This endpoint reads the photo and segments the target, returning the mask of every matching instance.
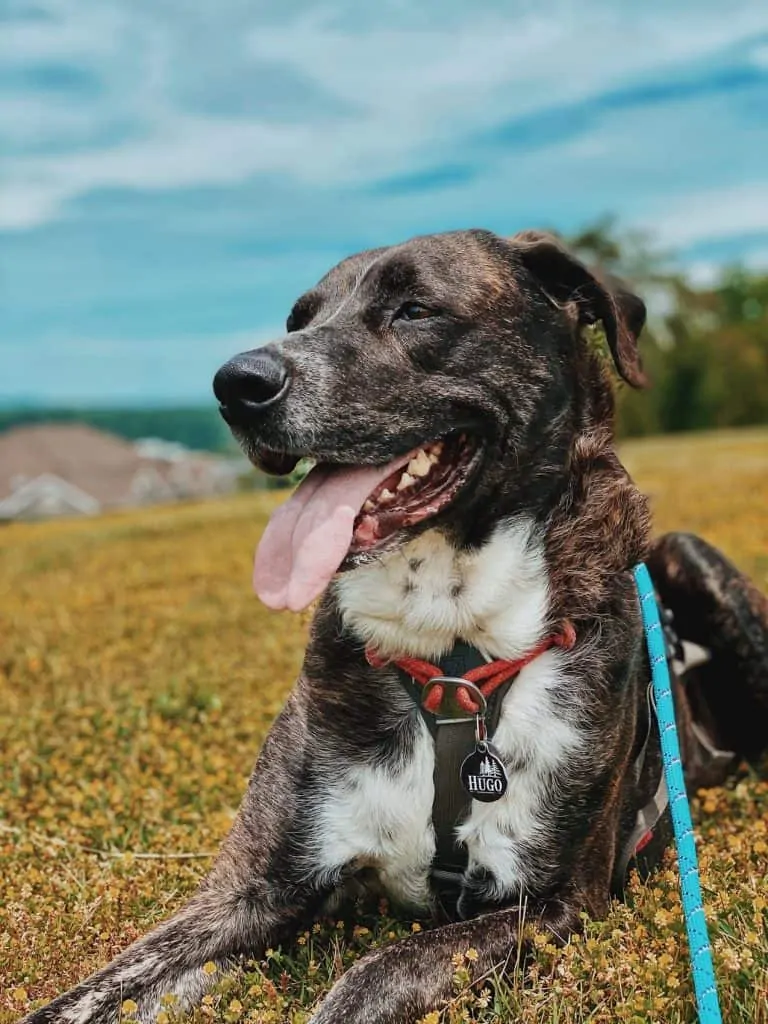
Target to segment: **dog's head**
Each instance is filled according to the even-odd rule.
[[[613,282],[601,281],[550,236],[529,231],[507,241],[486,231],[466,231],[417,238],[398,246],[364,252],[343,261],[297,301],[288,318],[285,338],[233,358],[215,375],[214,388],[222,414],[254,464],[269,472],[287,474],[306,456],[319,462],[272,528],[275,547],[269,569],[273,576],[294,574],[294,591],[303,597],[274,597],[271,603],[298,606],[312,587],[297,588],[297,550],[302,545],[325,551],[325,568],[308,572],[319,579],[393,547],[431,524],[453,532],[460,544],[477,543],[493,518],[519,510],[532,511],[565,472],[574,438],[612,415],[611,384],[583,328],[601,321],[618,374],[634,387],[644,382],[636,343],[646,315],[642,301]]]

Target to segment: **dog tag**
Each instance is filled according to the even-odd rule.
[[[474,799],[484,802],[491,802],[501,799],[507,790],[508,780],[504,765],[489,743],[479,739],[475,744],[475,748],[464,760],[460,769],[460,777],[463,788]]]

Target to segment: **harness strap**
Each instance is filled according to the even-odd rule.
[[[467,817],[473,801],[461,785],[460,769],[475,740],[475,717],[480,709],[468,689],[457,687],[453,695],[462,715],[441,714],[445,693],[442,684],[434,684],[424,698],[423,688],[434,679],[441,677],[463,678],[478,687],[486,702],[484,717],[488,737],[492,738],[499,722],[504,697],[521,670],[553,646],[571,649],[577,637],[573,625],[566,621],[559,633],[546,638],[520,659],[488,661],[476,647],[460,641],[441,660],[440,667],[422,659],[407,657],[391,660],[399,670],[400,682],[418,709],[434,741],[434,791],[432,817],[436,846],[431,873],[433,889],[439,900],[455,903],[468,862],[466,847],[456,841],[456,827]],[[382,667],[389,662],[369,648],[365,657],[373,667]]]
[[[436,846],[431,873],[433,887],[439,898],[456,895],[467,866],[467,849],[456,841],[455,828],[467,817],[472,800],[460,784],[460,768],[475,739],[474,717],[448,718],[430,710],[422,701],[422,685],[398,663],[400,681],[418,709],[434,740],[434,790],[432,818]],[[488,664],[477,649],[460,641],[441,661],[441,667],[430,666],[429,679],[442,675],[469,678],[473,671]],[[487,698],[486,723],[489,735],[493,735],[499,721],[504,697],[513,683],[515,676],[511,676],[494,688]]]
[[[634,827],[629,835],[615,864],[612,888],[617,897],[624,891],[627,874],[630,866],[636,867],[642,879],[648,877],[657,864],[660,854],[674,838],[669,797],[664,770],[662,769],[656,791],[644,806],[638,810]],[[673,667],[678,680],[686,685],[686,673],[710,659],[709,651],[682,639],[676,633],[673,612],[662,605],[659,598],[655,594],[661,627],[664,634],[667,660]],[[735,753],[716,748],[706,732],[694,719],[688,723],[704,759],[712,765],[731,764],[736,757]],[[643,744],[635,762],[636,780],[640,779],[652,731],[658,735],[658,720],[654,700],[653,682],[647,689],[648,726]]]
[[[505,682],[516,676],[525,667],[554,645],[568,650],[574,646],[576,639],[575,630],[571,622],[565,621],[559,632],[545,638],[526,654],[518,659],[488,661],[474,648],[460,642],[456,644],[452,652],[443,659],[443,666],[437,666],[425,660],[406,656],[389,660],[415,681],[424,686],[434,678],[451,673],[445,671],[447,662],[454,658],[454,652],[461,648],[476,652],[480,659],[468,670],[459,674],[479,687],[486,700]],[[480,709],[467,689],[459,688],[456,693],[457,702],[468,714],[476,714]],[[423,705],[426,710],[437,714],[444,696],[443,687],[438,685],[433,688]],[[382,667],[389,661],[370,648],[366,652],[366,658],[373,667]],[[421,698],[418,703],[422,706]]]

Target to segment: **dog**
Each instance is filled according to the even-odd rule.
[[[613,432],[614,388],[598,330],[619,376],[633,388],[645,384],[638,347],[646,306],[628,288],[587,268],[550,235],[529,231],[508,239],[475,229],[422,237],[346,258],[295,303],[283,339],[230,359],[213,381],[222,414],[253,463],[269,473],[288,474],[306,457],[317,464],[267,526],[255,562],[255,589],[269,607],[299,610],[318,600],[302,672],[259,753],[239,814],[208,876],[187,905],[93,976],[26,1019],[33,1024],[115,1022],[123,1000],[134,1000],[140,1021],[153,1021],[163,994],[174,993],[183,1009],[201,998],[211,980],[203,965],[227,966],[287,941],[353,885],[379,886],[394,902],[433,916],[435,926],[367,954],[338,981],[312,1017],[313,1024],[379,1024],[414,1020],[451,998],[452,956],[474,946],[478,974],[503,969],[520,957],[524,918],[562,943],[581,926],[582,914],[604,915],[632,863],[652,868],[665,839],[660,741],[649,702],[649,666],[631,568],[646,560],[662,604],[674,618],[670,641],[682,752],[689,789],[720,783],[739,758],[757,759],[768,745],[768,602],[747,579],[705,541],[680,533],[652,541],[648,506],[616,456]]]

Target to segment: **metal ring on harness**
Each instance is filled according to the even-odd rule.
[[[438,720],[457,721],[471,721],[479,717],[484,718],[487,711],[487,700],[478,686],[465,678],[445,676],[438,676],[429,680],[423,687],[421,698],[422,707],[426,707],[429,694],[438,686],[443,687],[443,694],[438,711],[433,713]],[[468,711],[458,703],[456,697],[457,691],[461,688],[465,689],[476,702],[478,706],[478,711],[474,713]]]

